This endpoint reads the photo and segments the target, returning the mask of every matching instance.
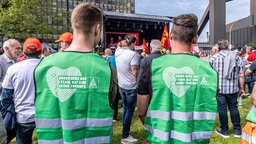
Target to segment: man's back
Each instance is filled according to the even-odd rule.
[[[7,89],[14,89],[13,99],[14,103],[17,120],[17,122],[22,123],[34,122],[34,101],[35,97],[34,80],[33,75],[34,69],[37,65],[41,59],[37,58],[39,59],[28,59],[10,66],[7,72],[5,80],[9,80],[7,81],[3,81],[3,87]]]
[[[81,141],[81,143],[109,143],[111,134],[113,110],[110,107],[108,96],[109,96],[111,75],[111,69],[109,63],[101,57],[95,53],[69,52],[63,52],[51,55],[43,59],[35,70],[36,86],[37,90],[36,95],[36,100],[35,104],[36,110],[36,115],[37,131],[39,142],[47,141],[52,142],[56,140],[63,142],[70,142]],[[69,58],[72,57],[72,62]]]
[[[239,89],[238,77],[239,71],[245,70],[244,69],[244,68],[242,60],[237,55],[229,59],[234,62],[234,67],[230,68],[227,68],[231,65],[224,61],[227,59],[227,56],[230,51],[225,50],[221,50],[218,54],[213,55],[210,59],[210,62],[214,70],[216,70],[218,74],[219,78],[219,84],[218,86],[220,90],[220,93],[225,94],[229,94],[236,93]],[[230,78],[227,78],[227,76],[225,73],[226,70],[224,69],[228,69],[231,70],[230,73]]]
[[[131,66],[139,66],[140,59],[138,55],[133,51],[132,51],[128,48],[118,48],[115,53],[116,58],[116,65],[117,69],[118,83],[119,86],[125,89],[135,89],[136,87],[136,83],[134,79],[134,77],[132,73]]]
[[[157,51],[152,53],[147,57],[145,57],[141,60],[140,67],[138,75],[138,94],[150,94],[150,97],[152,93],[151,78],[151,68],[152,60],[161,56],[163,55],[158,51]]]
[[[192,143],[197,142],[209,142],[213,127],[217,109],[216,104],[217,82],[217,74],[211,67],[208,62],[199,59],[194,56],[185,54],[173,54],[169,55],[166,55],[153,60],[152,65],[152,98],[149,106],[145,123],[147,138],[150,143],[177,143],[188,142]],[[179,62],[183,60],[183,63]]]

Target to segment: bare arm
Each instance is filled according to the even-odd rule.
[[[137,104],[138,112],[138,116],[140,119],[143,125],[144,125],[144,121],[146,116],[147,110],[150,102],[150,98],[149,94],[145,95],[143,95],[137,94]]]
[[[241,71],[239,73],[239,96],[240,96],[244,95],[244,73],[245,72]]]
[[[252,73],[252,71],[248,68],[245,72],[245,76],[250,76]]]
[[[116,96],[117,90],[117,76],[116,71],[111,65],[111,74],[112,74],[111,78],[110,91],[109,99],[110,107],[111,105],[114,101]]]
[[[137,79],[139,66],[131,66],[131,70],[134,77],[135,83],[137,82]]]

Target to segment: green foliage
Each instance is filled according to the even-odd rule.
[[[249,43],[248,46],[254,47],[255,46],[254,43]]]
[[[28,37],[44,34],[48,35],[51,34],[59,34],[56,27],[63,26],[66,19],[66,11],[59,8],[57,9],[52,0],[9,0],[6,2],[2,2],[0,8],[0,28],[1,26],[0,33],[1,35],[5,35],[11,37],[16,37],[21,39],[25,39]]]
[[[0,7],[4,9],[8,9],[10,6],[9,0],[2,0]]]

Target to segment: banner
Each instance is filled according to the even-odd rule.
[[[142,52],[148,53],[149,51],[145,38],[143,38],[143,47]]]
[[[162,48],[167,48],[171,46],[170,43],[169,34],[168,33],[167,24],[166,26],[165,24],[164,29],[161,40],[162,46]]]

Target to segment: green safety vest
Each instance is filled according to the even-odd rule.
[[[180,144],[195,143],[208,143],[212,133],[217,110],[217,102],[216,100],[218,81],[217,73],[211,67],[209,63],[194,56],[185,54],[170,54],[172,55],[167,55],[154,59],[152,63],[152,98],[148,109],[144,127],[146,131],[147,139],[151,144],[170,144],[176,143]]]
[[[36,131],[39,143],[48,144],[59,144],[66,143],[73,144],[84,143],[88,144],[105,143],[110,143],[112,138],[112,123],[113,111],[110,107],[108,99],[111,79],[111,70],[109,62],[105,60],[97,54],[93,53],[67,52],[59,52],[43,59],[37,67],[35,71],[36,94],[35,109]]]
[[[254,123],[256,123],[256,107],[253,105],[251,109],[247,115],[246,118],[246,120],[250,121]]]

